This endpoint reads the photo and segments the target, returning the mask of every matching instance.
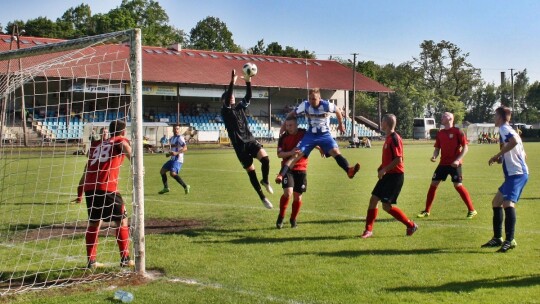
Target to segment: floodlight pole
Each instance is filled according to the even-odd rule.
[[[352,102],[352,118],[351,135],[351,139],[354,144],[355,138],[355,108],[356,78],[356,57],[359,53],[353,53],[353,70],[352,68],[353,74],[353,79],[352,77],[353,84],[352,89],[353,87]]]

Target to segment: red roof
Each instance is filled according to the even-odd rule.
[[[232,69],[236,69],[240,75],[242,67],[247,62],[255,63],[258,68],[258,75],[251,80],[254,87],[274,87],[303,89],[317,87],[328,90],[352,90],[352,70],[338,62],[330,60],[304,59],[270,56],[253,55],[194,50],[184,50],[178,51],[170,49],[157,47],[143,47],[143,82],[215,85],[227,85],[230,80],[230,73]],[[359,73],[356,73],[356,90],[370,92],[392,92],[392,90],[373,80]],[[64,40],[22,36],[20,45],[22,49],[45,43],[59,42]],[[126,46],[118,45],[106,45],[96,47],[99,53],[101,48],[107,48],[108,53],[112,50],[120,52],[121,56],[129,57],[129,50]],[[0,52],[10,50],[10,35],[0,35]],[[0,64],[0,73],[5,72],[6,67]],[[23,61],[23,67],[28,67],[32,63]],[[111,79],[119,79],[120,75],[111,75]],[[12,69],[16,68],[12,62]],[[16,48],[15,43],[12,48]]]

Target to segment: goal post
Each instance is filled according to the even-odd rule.
[[[8,50],[0,53],[0,296],[29,290],[62,286],[117,277],[132,273],[145,274],[144,213],[142,76],[141,29],[123,31],[65,41],[31,37],[15,37],[25,41],[24,49],[12,49],[13,36]],[[113,120],[122,120],[126,122],[132,148],[132,160],[125,160],[120,172],[118,187],[124,200],[130,224],[130,255],[135,261],[135,269],[119,267],[120,255],[115,224],[104,223],[99,231],[97,258],[106,267],[98,269],[87,269],[87,260],[85,235],[88,222],[86,202],[76,203],[77,189],[87,161],[87,153],[92,141],[98,139],[99,127],[94,127],[90,134],[85,133],[86,126],[107,126]]]

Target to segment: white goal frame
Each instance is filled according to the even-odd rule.
[[[133,155],[131,162],[132,202],[133,210],[130,216],[130,228],[133,245],[132,257],[135,261],[135,273],[145,276],[146,272],[145,254],[144,207],[143,127],[142,92],[142,56],[141,29],[131,29],[129,30],[65,41],[3,52],[0,52],[0,63],[9,61],[7,70],[0,69],[0,136],[6,135],[6,105],[11,95],[17,90],[24,88],[24,84],[33,78],[39,71],[34,71],[32,67],[15,71],[8,67],[11,63],[21,59],[55,53],[63,52],[68,53],[73,51],[106,43],[116,43],[121,42],[129,45],[129,100],[131,131],[131,140]],[[0,296],[35,289],[46,287],[67,285],[88,280],[73,279],[72,282],[46,282],[35,287],[31,281],[29,286],[3,289],[2,284],[11,279],[2,277],[2,272],[10,269],[0,269]],[[4,157],[6,142],[1,137],[0,142],[0,158]],[[11,244],[3,244],[0,230],[0,246],[9,247]],[[4,173],[0,167],[0,174]],[[32,273],[27,276],[32,278]],[[85,245],[81,243],[81,248]]]

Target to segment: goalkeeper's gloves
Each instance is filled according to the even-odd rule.
[[[243,77],[246,83],[247,82],[251,82],[251,76],[249,76],[246,74],[245,73]]]

